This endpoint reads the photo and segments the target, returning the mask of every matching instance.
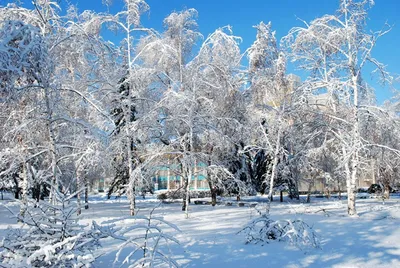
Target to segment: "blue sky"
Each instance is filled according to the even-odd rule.
[[[150,12],[144,16],[143,22],[144,26],[162,30],[162,21],[169,13],[187,8],[194,8],[199,12],[198,22],[200,31],[205,37],[219,27],[228,25],[232,26],[235,35],[242,37],[243,41],[241,47],[243,51],[251,45],[255,38],[256,31],[252,26],[257,24],[261,21],[267,22],[271,21],[278,39],[286,35],[293,26],[302,26],[300,19],[308,22],[325,14],[333,14],[338,7],[339,0],[224,0],[146,0],[150,7]],[[400,55],[399,51],[400,31],[400,0],[375,0],[375,5],[369,12],[368,28],[372,30],[380,30],[386,22],[393,26],[392,31],[380,39],[373,54],[376,58],[387,66],[388,71],[392,73],[400,73]],[[108,10],[101,4],[101,0],[68,0],[72,3],[77,3],[80,11],[87,9],[98,11]],[[370,82],[377,90],[377,98],[380,103],[391,96],[390,90],[383,89],[374,81]],[[115,0],[111,9],[112,13],[121,10],[123,5],[121,0]]]
[[[303,20],[308,22],[325,14],[331,14],[335,12],[339,5],[339,0],[248,0],[244,1],[236,0],[148,0],[147,2],[150,6],[150,21],[149,25],[157,29],[162,25],[162,19],[174,10],[180,10],[185,7],[190,8],[195,8],[199,14],[198,21],[200,30],[205,37],[217,28],[227,25],[231,25],[235,35],[242,37],[243,41],[241,46],[243,51],[251,45],[255,39],[256,31],[252,26],[257,24],[261,21],[267,22],[271,21],[278,39],[286,35],[291,28],[295,26],[303,26]],[[374,5],[369,14],[368,28],[375,31],[380,29],[384,26],[386,22],[393,26],[392,31],[381,39],[378,43],[373,55],[379,60],[386,65],[388,70],[392,73],[400,73],[400,55],[399,51],[400,33],[400,0],[376,0]],[[376,89],[378,102],[381,103],[392,95],[388,88],[382,88],[379,84],[375,82],[376,78],[370,82]]]

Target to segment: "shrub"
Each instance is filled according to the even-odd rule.
[[[52,205],[44,201],[37,202],[30,202],[23,216],[16,216],[19,222],[23,223],[27,228],[9,229],[3,241],[0,242],[0,262],[6,266],[3,267],[89,267],[92,262],[94,262],[97,256],[92,252],[100,246],[99,240],[102,234],[92,229],[87,230],[84,226],[79,224],[79,218],[77,215],[77,206],[70,203],[69,200],[73,195],[68,196],[56,191],[57,205]]]
[[[320,243],[317,235],[313,229],[306,223],[300,219],[294,220],[271,220],[268,212],[261,212],[258,208],[257,210],[260,216],[250,222],[240,231],[237,233],[245,233],[246,237],[246,244],[253,243],[255,244],[260,243],[269,243],[274,240],[279,241],[285,241],[292,245],[293,245],[300,249],[310,248],[308,247],[317,248],[321,248]]]

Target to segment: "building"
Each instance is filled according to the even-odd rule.
[[[156,167],[156,171],[154,173],[153,182],[155,191],[162,190],[175,190],[180,188],[184,186],[184,182],[181,173],[179,164],[168,164],[161,166]],[[205,190],[209,190],[209,185],[206,176],[206,165],[203,163],[197,163],[194,167],[194,173],[190,181],[190,190],[199,191]]]

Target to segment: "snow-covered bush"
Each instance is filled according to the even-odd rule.
[[[169,244],[174,243],[180,244],[175,238],[165,233],[162,229],[167,228],[174,231],[180,231],[177,227],[159,217],[153,217],[155,207],[148,216],[138,216],[115,219],[98,224],[93,221],[91,228],[79,224],[78,207],[75,202],[70,202],[71,198],[77,194],[65,195],[56,190],[57,206],[44,201],[36,202],[30,201],[25,209],[24,216],[16,215],[17,220],[22,223],[21,228],[9,228],[5,237],[0,243],[0,267],[91,267],[91,265],[101,253],[96,253],[97,249],[101,247],[100,240],[110,238],[121,241],[115,259],[115,263],[121,263],[130,267],[151,267],[165,264],[170,267],[179,267],[172,257],[174,255],[169,252]]]
[[[47,202],[33,202],[29,203],[23,216],[17,216],[17,219],[24,225],[17,229],[10,228],[4,239],[0,243],[0,259],[1,267],[89,267],[96,257],[93,253],[93,250],[100,246],[99,241],[103,234],[95,229],[87,229],[78,223],[77,210],[76,204],[69,203],[73,195],[67,196],[57,191],[57,205],[52,205]]]
[[[156,206],[150,213],[149,216],[143,216],[135,215],[135,217],[124,217],[103,222],[99,225],[95,224],[95,229],[102,233],[104,237],[107,236],[115,239],[121,241],[115,257],[114,264],[123,265],[127,265],[127,267],[179,267],[179,265],[172,256],[174,256],[170,250],[169,244],[179,244],[178,240],[163,231],[166,228],[180,232],[178,227],[162,218],[153,216]]]
[[[281,241],[285,241],[294,246],[300,249],[313,248],[320,248],[321,246],[316,232],[306,223],[302,220],[298,219],[294,220],[272,220],[268,212],[261,211],[260,209],[256,208],[260,216],[250,221],[239,233],[244,233],[246,236],[246,244],[253,243],[268,243],[273,240]]]

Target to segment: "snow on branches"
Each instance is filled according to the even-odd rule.
[[[179,264],[175,261],[169,245],[175,244],[179,245],[179,241],[171,235],[166,233],[164,229],[169,229],[175,232],[180,232],[179,228],[175,225],[165,220],[161,217],[152,216],[159,205],[153,208],[148,216],[123,217],[103,222],[99,225],[94,223],[95,229],[99,230],[103,235],[120,241],[114,260],[114,264],[123,265],[127,265],[127,267],[164,267],[165,264],[169,267],[179,267]]]
[[[240,231],[237,233],[244,233],[246,237],[246,244],[253,243],[255,244],[260,243],[262,244],[269,243],[274,240],[280,241],[284,241],[302,250],[306,250],[308,248],[322,248],[316,232],[306,223],[302,219],[290,220],[272,220],[267,210],[266,212],[260,208],[255,208],[260,216],[252,220]]]
[[[156,207],[151,211],[149,216],[140,216],[119,218],[103,222],[99,224],[93,221],[90,228],[79,223],[78,208],[71,199],[77,194],[65,195],[57,191],[56,196],[58,205],[52,205],[44,200],[38,204],[30,203],[23,216],[14,216],[23,224],[22,228],[10,228],[4,239],[0,243],[0,259],[1,267],[91,267],[92,263],[103,253],[99,250],[102,246],[100,242],[106,239],[114,239],[119,243],[115,257],[114,264],[128,265],[128,267],[151,267],[165,264],[171,267],[179,267],[172,254],[170,248],[171,244],[180,244],[177,239],[165,232],[165,229],[180,232],[178,227],[160,217],[153,216]]]
[[[41,82],[41,75],[45,75],[48,63],[47,48],[45,41],[38,28],[20,21],[7,20],[9,21],[3,21],[0,25],[0,94],[12,94],[14,90],[29,84]]]
[[[0,260],[5,267],[88,267],[96,258],[92,251],[100,246],[99,240],[102,234],[93,229],[86,230],[84,226],[78,223],[77,206],[69,201],[75,195],[65,195],[57,191],[56,196],[59,205],[52,205],[47,202],[39,202],[39,204],[30,202],[23,216],[16,216],[18,220],[23,224],[22,228],[14,229],[10,228],[6,236],[0,244]]]

